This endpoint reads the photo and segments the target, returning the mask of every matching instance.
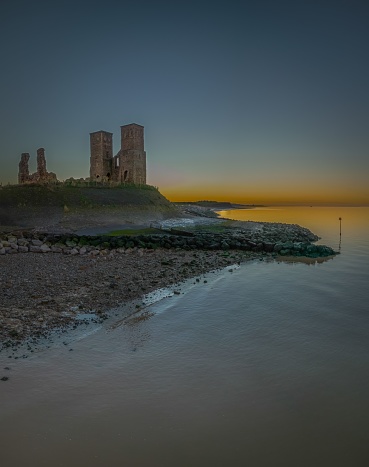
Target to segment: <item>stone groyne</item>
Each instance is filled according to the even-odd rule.
[[[248,229],[225,229],[220,232],[213,232],[205,230],[192,232],[174,229],[153,234],[112,236],[104,235],[85,236],[37,233],[19,231],[8,234],[0,234],[0,255],[25,253],[29,252],[38,253],[59,253],[69,255],[86,255],[95,256],[108,254],[113,250],[120,252],[134,248],[141,249],[155,249],[159,248],[183,250],[235,250],[270,253],[281,256],[304,256],[312,258],[331,256],[338,253],[328,246],[314,244],[319,238],[307,229],[297,225],[283,224],[255,224]]]

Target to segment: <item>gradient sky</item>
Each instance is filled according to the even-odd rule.
[[[170,1],[37,1],[2,1],[0,17],[1,97],[0,183],[16,183],[21,152],[31,153],[30,170],[36,170],[36,148],[46,149],[47,169],[56,173],[59,179],[87,177],[89,173],[89,133],[102,129],[114,133],[114,153],[118,152],[120,143],[120,125],[135,122],[145,126],[145,144],[148,160],[148,183],[156,186],[171,200],[212,199],[251,203],[348,203],[369,204],[369,3],[355,0],[311,1]]]

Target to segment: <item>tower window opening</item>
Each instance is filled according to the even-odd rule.
[[[125,170],[123,176],[123,181],[126,181],[128,176],[128,170]]]

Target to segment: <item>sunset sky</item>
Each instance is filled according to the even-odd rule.
[[[172,201],[206,199],[252,203],[338,203],[369,204],[369,26],[369,2],[352,0],[234,1],[112,1],[14,1],[2,2],[0,19],[1,95],[0,183],[16,183],[21,152],[31,153],[30,171],[36,170],[36,148],[45,147],[48,170],[56,173],[59,180],[89,176],[89,133],[102,129],[114,133],[114,153],[120,149],[120,125],[134,122],[145,126],[145,145],[148,161],[148,183],[158,187]]]

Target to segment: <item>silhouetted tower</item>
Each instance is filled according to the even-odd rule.
[[[146,153],[144,149],[144,126],[133,123],[127,125],[121,126],[121,149],[114,159],[114,165],[117,175],[117,181],[122,182],[140,184],[146,184]]]
[[[90,133],[90,179],[94,181],[110,181],[112,174],[113,148],[112,138],[113,134],[105,131],[100,130],[96,132]]]
[[[40,148],[38,149],[37,150],[37,172],[40,178],[45,177],[47,173],[46,166],[45,150],[44,148]]]
[[[22,153],[21,155],[21,159],[19,163],[18,182],[20,185],[29,181],[30,174],[29,173],[29,165],[28,165],[30,157],[29,153]]]

